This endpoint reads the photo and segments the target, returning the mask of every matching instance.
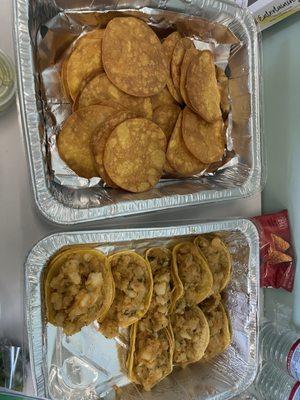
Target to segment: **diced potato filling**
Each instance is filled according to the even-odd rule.
[[[111,268],[115,284],[115,298],[112,306],[104,320],[102,321],[100,330],[105,336],[110,337],[116,336],[119,326],[126,326],[130,317],[135,316],[137,312],[145,310],[146,304],[145,300],[148,294],[147,279],[147,272],[144,264],[138,259],[134,253],[127,253],[114,256],[111,261]]]
[[[198,361],[203,355],[204,350],[203,345],[203,331],[204,327],[200,318],[196,311],[192,308],[190,309],[185,309],[183,313],[180,314],[178,313],[173,314],[171,319],[175,340],[174,363],[181,364]]]
[[[206,313],[210,312],[216,309],[216,308],[219,304],[221,300],[221,295],[218,293],[217,293],[210,296],[202,302],[200,304],[201,309]]]
[[[124,254],[119,257],[114,258],[111,266],[116,288],[115,302],[117,309],[117,318],[120,323],[127,321],[128,317],[132,316],[139,310],[143,310],[145,306],[145,298],[147,293],[145,267],[139,263],[137,259],[129,255]]]
[[[217,292],[222,285],[225,275],[228,275],[227,261],[220,238],[216,237],[211,240],[211,241],[203,237],[199,237],[197,243],[201,251],[207,260],[213,275],[213,291]]]
[[[144,321],[144,324],[139,324],[137,332],[134,359],[134,364],[133,366],[134,372],[140,382],[146,390],[150,390],[152,386],[158,382],[170,372],[171,366],[170,360],[171,356],[170,344],[164,329],[158,332],[150,332]]]
[[[177,261],[178,273],[181,280],[183,284],[185,293],[185,297],[188,305],[194,305],[198,303],[198,298],[199,292],[203,291],[203,276],[201,268],[199,264],[199,260],[197,259],[196,255],[191,252],[190,244],[187,244],[180,247],[177,252]]]
[[[187,305],[186,300],[184,295],[183,297],[178,300],[177,299],[176,306],[173,312],[179,314],[183,314]]]
[[[77,331],[89,321],[89,314],[101,306],[104,297],[103,290],[103,277],[99,263],[99,259],[91,254],[74,253],[69,255],[67,259],[60,269],[57,275],[52,278],[50,282],[50,300],[54,313],[54,320],[57,325],[63,327],[67,335]]]
[[[151,302],[148,314],[151,315],[152,328],[155,332],[167,326],[169,322],[168,317],[168,312],[170,308],[171,298],[171,274],[170,269],[171,259],[169,255],[159,249],[152,249],[148,257],[148,260],[150,264],[153,275],[153,293]]]

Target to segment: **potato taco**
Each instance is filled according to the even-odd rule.
[[[163,379],[172,372],[173,364],[174,340],[171,327],[170,325],[157,332],[151,331],[151,324],[149,318],[144,318],[132,326],[130,334],[130,345],[129,356],[127,365],[129,378],[135,383],[142,385],[145,390],[147,391],[151,390],[153,386]]]
[[[209,343],[210,334],[209,330],[209,326],[205,316],[201,309],[197,306],[185,308],[182,313],[174,313],[171,318],[171,322],[173,331],[175,343],[173,361],[174,365],[178,365],[183,367],[191,363],[197,362],[202,358]]]
[[[205,312],[205,316],[209,325],[210,335],[209,343],[205,352],[203,359],[206,361],[211,359],[224,352],[231,342],[231,336],[229,322],[225,309],[221,301],[218,306],[213,310],[209,312]]]
[[[232,261],[231,256],[226,246],[222,240],[218,237],[214,235],[200,235],[195,238],[194,242],[205,259],[206,259],[213,276],[213,287],[212,289],[213,293],[218,293],[225,289],[230,279],[231,275],[232,265]]]
[[[146,258],[150,264],[153,276],[153,293],[151,303],[147,315],[149,315],[151,320],[151,329],[157,331],[168,326],[169,322],[169,315],[179,297],[183,295],[183,287],[176,271],[173,271],[172,257],[172,253],[169,249],[161,247],[156,247],[146,250]]]
[[[46,270],[44,281],[46,315],[48,322],[56,326],[62,327],[64,331],[67,335],[71,335],[79,331],[84,326],[89,324],[97,319],[101,321],[105,316],[109,309],[113,301],[114,295],[114,284],[107,257],[99,251],[89,248],[78,248],[63,251],[57,256],[52,259]]]
[[[205,259],[199,252],[196,246],[192,242],[186,241],[176,245],[173,250],[173,262],[177,268],[179,277],[183,285],[185,298],[187,306],[193,306],[198,304],[210,295],[212,288],[213,280],[211,272]]]
[[[133,251],[122,251],[111,255],[108,259],[115,284],[115,297],[112,305],[105,318],[100,325],[99,331],[109,338],[117,336],[119,328],[125,328],[133,324],[143,317],[148,310],[152,296],[153,286],[153,281],[150,264],[141,256]]]

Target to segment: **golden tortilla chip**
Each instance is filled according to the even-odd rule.
[[[197,305],[210,295],[212,291],[213,281],[213,277],[206,260],[199,252],[196,246],[191,242],[185,241],[187,242],[182,242],[175,246],[172,253],[173,255],[173,262],[177,267],[179,277],[183,285],[184,291],[184,297],[187,305],[192,306]]]
[[[114,295],[114,284],[112,276],[106,256],[97,250],[82,247],[80,248],[75,247],[61,252],[55,257],[51,261],[47,268],[44,281],[45,301],[47,320],[54,325],[63,328],[65,334],[71,335],[79,331],[84,326],[88,325],[96,319],[102,320],[107,313],[113,301]]]
[[[224,352],[231,343],[231,336],[229,323],[227,315],[224,307],[221,301],[217,308],[209,312],[205,312],[205,316],[207,320],[209,326],[210,334],[209,343],[206,350],[204,355],[203,360],[208,361],[220,354]]]
[[[186,80],[186,92],[189,100],[195,112],[197,112],[202,118],[208,122],[213,122],[221,118],[220,99],[220,94],[217,82],[214,62],[212,53],[209,51],[201,51],[191,61],[187,71]]]
[[[274,250],[272,249],[269,255],[268,256],[268,260],[269,264],[277,264],[281,263],[290,262],[293,260],[292,257],[280,251]]]
[[[281,237],[277,235],[272,233],[271,236],[273,242],[276,249],[276,250],[284,252],[288,250],[290,248],[290,244]]]
[[[191,49],[186,49],[184,55],[181,66],[180,75],[180,92],[183,99],[185,103],[186,104],[190,106],[190,104],[186,90],[186,77],[188,68],[193,58],[198,54],[199,50],[198,50],[194,48],[189,48]]]
[[[163,50],[167,64],[168,72],[167,86],[171,95],[178,103],[182,103],[182,98],[180,94],[180,91],[175,89],[171,76],[171,62],[174,49],[177,42],[181,39],[181,36],[177,31],[172,33],[169,36],[164,39],[162,44]]]
[[[108,259],[115,284],[115,295],[113,303],[105,318],[101,323],[99,329],[106,337],[111,338],[117,336],[119,328],[125,328],[135,323],[145,315],[150,305],[153,288],[153,281],[150,264],[142,257],[133,251],[122,251],[111,255]]]
[[[181,96],[179,91],[177,92],[175,88],[172,80],[171,77],[168,77],[167,83],[167,87],[168,87],[170,93],[176,102],[182,104],[183,102],[183,100]]]
[[[162,130],[165,134],[168,141],[169,140],[174,129],[178,116],[181,111],[180,107],[174,104],[170,105],[163,105],[158,107],[154,110],[152,119]]]
[[[181,68],[184,56],[187,49],[195,48],[192,40],[188,38],[184,37],[177,41],[173,51],[171,62],[171,76],[176,92],[182,93],[180,91],[180,84]]]
[[[165,135],[158,125],[149,120],[141,118],[134,118],[125,121],[117,126],[110,135],[107,141],[104,154],[104,167],[112,181],[116,183],[119,187],[132,192],[142,192],[154,187],[159,180],[162,174],[165,161],[166,139]]]
[[[135,112],[136,115],[148,118],[152,118],[152,106],[150,98],[141,98],[129,95],[117,88],[107,77],[105,73],[101,73],[92,78],[84,87],[76,100],[76,110],[90,105],[99,104],[109,105],[113,106],[117,105],[121,109]]]
[[[167,105],[177,104],[176,100],[173,97],[170,93],[170,92],[167,86],[165,86],[162,90],[162,91],[157,94],[153,96],[151,96],[151,101],[153,110],[160,106]]]
[[[163,51],[168,65],[168,69],[170,67],[173,53],[176,44],[181,38],[180,32],[176,31],[174,32],[173,32],[164,39],[162,43],[163,47]]]
[[[172,372],[173,368],[174,339],[171,326],[164,328],[158,332],[153,332],[151,329],[150,319],[146,317],[132,326],[130,334],[130,349],[128,363],[128,375],[130,380],[135,383],[142,385],[145,390],[149,391],[159,382]]]
[[[65,122],[57,138],[57,147],[60,156],[71,169],[79,176],[89,179],[98,175],[97,171],[95,168],[93,156],[91,149],[90,143],[92,135],[107,118],[116,112],[112,107],[98,105],[94,105],[79,110],[71,115]]]
[[[111,20],[108,24],[105,31],[102,47],[103,65],[108,77],[118,88],[131,95],[141,97],[145,97],[157,94],[161,91],[166,84],[168,73],[166,66],[162,48],[160,41],[154,32],[145,22],[133,17],[119,17]]]
[[[107,173],[104,167],[104,153],[107,140],[114,128],[124,121],[135,116],[135,115],[129,112],[122,111],[113,115],[107,119],[104,123],[100,125],[99,129],[96,131],[92,137],[91,143],[91,147],[94,158],[95,163],[95,167],[99,175],[104,181],[107,185],[114,188],[118,187],[111,179]]]
[[[218,120],[212,123],[208,123],[198,115],[186,107],[183,112],[182,131],[182,136],[186,147],[192,155],[206,165],[221,160],[225,150],[225,141],[223,127],[223,120]]]
[[[214,294],[216,294],[224,290],[228,283],[230,279],[232,270],[232,260],[231,256],[227,247],[224,243],[220,238],[213,235],[200,235],[195,238],[194,242],[197,247],[206,260],[211,271],[213,276],[213,285],[212,290]]]
[[[220,106],[222,111],[223,117],[225,117],[226,118],[228,114],[230,109],[229,96],[229,82],[228,78],[225,73],[220,67],[216,66],[216,75],[219,89],[220,93]]]
[[[225,146],[225,151],[223,156],[221,160],[217,162],[213,163],[210,164],[206,171],[208,173],[212,173],[216,172],[219,168],[223,166],[236,156],[236,154],[234,150],[228,150]],[[224,138],[226,138],[226,130],[224,125]]]
[[[164,170],[164,173],[168,175],[176,175],[176,171],[172,168],[167,159],[166,159],[163,170]]]
[[[68,86],[67,77],[67,69],[68,57],[64,59],[61,66],[61,72],[60,74],[62,91],[64,95],[68,100],[72,100],[70,95]]]
[[[183,176],[189,176],[200,173],[206,169],[206,165],[193,156],[187,148],[183,140],[182,135],[182,111],[179,115],[170,139],[169,142],[166,155],[168,161],[172,168],[178,173]]]
[[[171,317],[171,323],[173,331],[175,343],[175,346],[173,358],[173,364],[184,367],[189,364],[201,360],[208,346],[210,337],[209,326],[204,314],[198,306],[184,309],[183,313],[174,313]]]
[[[77,95],[80,90],[82,82],[92,73],[103,70],[102,57],[101,53],[102,39],[105,31],[101,29],[97,29],[86,34],[78,39],[68,59],[67,66],[67,80],[69,92],[72,99],[75,100]]]

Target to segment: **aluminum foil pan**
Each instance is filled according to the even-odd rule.
[[[25,298],[26,316],[31,364],[36,395],[40,397],[50,397],[54,399],[85,399],[164,400],[214,399],[215,400],[228,399],[246,390],[255,378],[258,364],[257,350],[259,274],[259,240],[256,228],[249,220],[240,219],[210,223],[200,223],[154,228],[58,233],[41,240],[30,252],[25,265]],[[228,245],[233,258],[233,275],[225,296],[233,334],[232,344],[224,353],[212,362],[195,364],[182,369],[177,369],[150,392],[143,392],[135,385],[130,383],[121,371],[118,353],[118,349],[126,347],[126,342],[114,339],[108,340],[98,333],[94,324],[84,328],[79,333],[67,338],[61,330],[45,322],[43,310],[41,277],[44,269],[51,256],[63,247],[76,244],[93,244],[105,253],[117,250],[132,248],[142,252],[146,247],[164,244],[172,238],[189,237],[202,233],[219,231],[223,239]]]
[[[245,197],[253,194],[262,188],[261,144],[260,135],[261,127],[259,45],[257,29],[253,18],[247,9],[242,9],[233,2],[222,0],[165,0],[161,1],[147,0],[124,1],[88,0],[75,1],[63,0],[14,0],[15,36],[18,73],[20,107],[35,200],[40,211],[47,219],[59,224],[71,224],[145,212],[168,208]],[[231,108],[232,140],[233,148],[238,157],[237,162],[230,163],[212,176],[199,177],[192,180],[162,180],[154,190],[140,194],[131,194],[112,189],[95,186],[95,181],[78,180],[75,188],[72,174],[68,176],[65,168],[62,175],[54,175],[49,157],[51,143],[47,143],[47,128],[52,124],[49,120],[45,123],[44,104],[41,87],[41,79],[37,67],[37,39],[46,34],[51,23],[60,17],[77,18],[84,30],[84,21],[90,22],[92,17],[96,26],[99,15],[124,9],[144,13],[152,25],[166,24],[171,19],[181,18],[185,21],[193,21],[209,28],[203,30],[201,38],[205,41],[208,37],[216,42],[225,41],[230,30],[240,42],[239,46],[232,46],[229,60]],[[53,35],[53,45],[64,44],[56,41]],[[66,29],[63,24],[56,29]]]

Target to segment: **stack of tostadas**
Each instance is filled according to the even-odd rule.
[[[129,339],[126,366],[128,377],[134,382],[143,386],[144,390],[149,390],[173,371],[173,366],[183,366],[203,360],[209,360],[221,353],[229,346],[231,339],[229,321],[221,296],[231,277],[232,263],[228,248],[217,234],[198,235],[193,241],[188,240],[170,243],[166,246],[149,248],[142,255],[132,250],[123,250],[107,256],[94,248],[82,246],[74,246],[60,252],[51,260],[45,272],[44,281],[44,295],[47,321],[62,328],[67,335],[75,334],[84,326],[97,320],[100,332],[108,338],[117,337],[124,328],[129,328]]]
[[[60,156],[71,169],[78,175],[85,178],[100,177],[107,187],[118,188],[132,192],[144,192],[154,187],[163,175],[177,178],[190,177],[208,170],[210,165],[222,162],[226,146],[224,121],[229,113],[228,90],[228,79],[223,71],[214,65],[214,55],[209,51],[196,50],[193,40],[182,36],[176,31],[160,41],[155,32],[143,21],[134,17],[120,17],[111,19],[105,29],[95,29],[79,37],[63,60],[61,70],[61,83],[65,96],[73,105],[73,113],[64,123],[57,139],[57,145]]]

